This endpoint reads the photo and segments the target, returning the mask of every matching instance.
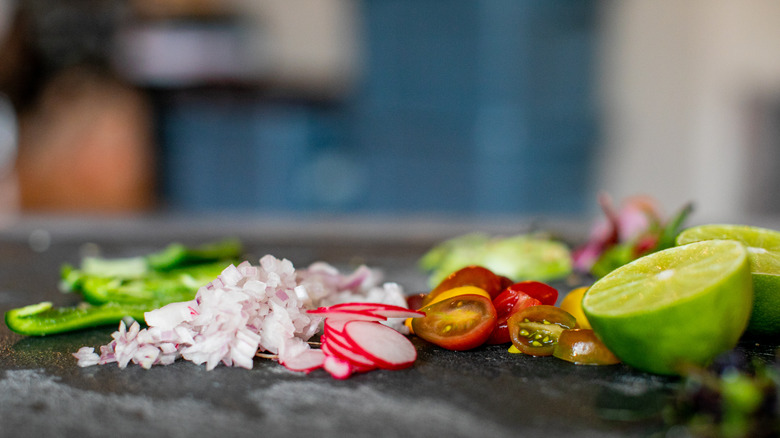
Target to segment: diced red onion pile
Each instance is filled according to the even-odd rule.
[[[400,286],[394,283],[379,284],[380,275],[375,271],[363,266],[348,275],[342,275],[336,268],[324,263],[315,263],[306,269],[296,270],[290,261],[266,255],[257,266],[247,262],[227,267],[215,280],[199,289],[193,301],[174,303],[144,314],[148,328],[143,328],[135,321],[128,326],[121,322],[110,343],[101,347],[98,355],[92,347],[84,347],[74,354],[80,366],[115,363],[122,369],[132,362],[148,369],[154,365],[167,365],[180,358],[205,365],[209,371],[220,363],[252,369],[254,356],[260,351],[277,355],[280,363],[293,365],[288,368],[299,370],[312,369],[317,367],[301,367],[301,364],[323,362],[326,356],[322,351],[311,349],[307,341],[317,333],[323,315],[307,313],[306,309],[348,302],[384,303],[391,307],[406,308],[406,301]],[[407,333],[401,318],[385,321],[387,317],[379,317],[395,334],[408,341],[401,333]]]

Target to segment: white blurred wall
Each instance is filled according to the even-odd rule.
[[[253,38],[247,42],[253,70],[268,77],[276,87],[310,90],[322,94],[338,95],[350,88],[359,73],[360,37],[359,3],[355,0],[231,0],[238,12],[252,22]]]
[[[737,221],[748,215],[746,200],[751,189],[751,156],[752,127],[750,109],[755,102],[780,101],[780,0],[606,0],[603,5],[603,42],[601,53],[600,87],[605,118],[604,144],[596,186],[618,198],[641,192],[656,195],[667,209],[674,210],[690,200],[696,203],[696,221]]]

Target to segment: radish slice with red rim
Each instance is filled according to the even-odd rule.
[[[349,377],[353,372],[353,367],[349,363],[338,358],[334,356],[325,356],[323,364],[323,368],[331,374],[334,378],[339,379],[345,379]]]
[[[359,321],[350,321],[344,325],[344,334],[353,349],[371,359],[381,368],[393,370],[401,369],[411,366],[416,359],[417,355],[415,347],[407,337],[393,329],[377,322]]]
[[[314,349],[308,349],[297,355],[290,358],[287,358],[279,362],[287,368],[293,371],[304,372],[308,372],[322,367],[326,356],[322,350]]]
[[[324,331],[329,332],[335,332],[339,334],[343,334],[344,330],[344,325],[351,321],[347,319],[336,319],[326,318],[323,324]]]
[[[328,326],[325,326],[323,335],[327,336],[329,338],[334,338],[338,341],[345,345],[349,344],[343,332],[340,332]]]
[[[333,355],[349,362],[354,366],[364,371],[380,367],[373,358],[367,356],[359,350],[354,347],[352,342],[343,337],[344,336],[327,336],[324,340],[321,348],[325,351],[326,355]]]
[[[364,321],[383,321],[387,319],[387,317],[375,314],[375,313],[365,310],[336,309],[321,307],[320,308],[308,310],[307,313],[320,316],[329,319],[342,319]]]
[[[377,364],[370,358],[353,349],[348,345],[334,337],[328,337],[326,342],[322,343],[322,348],[326,355],[331,355],[336,356],[343,360],[349,362],[354,366],[365,370],[377,368]]]
[[[356,303],[343,303],[330,306],[326,309],[334,310],[367,311],[373,314],[389,318],[401,318],[420,317],[425,315],[424,312],[409,309],[404,307],[393,305],[378,303]]]

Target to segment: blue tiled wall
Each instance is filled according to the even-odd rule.
[[[358,90],[347,101],[330,103],[272,102],[256,99],[212,99],[202,95],[167,102],[162,113],[163,194],[171,209],[194,211],[222,209],[285,212],[361,212],[576,213],[584,210],[592,203],[589,173],[598,131],[592,86],[595,30],[595,3],[591,1],[473,0],[464,1],[430,0],[366,0],[362,5],[366,39],[365,74]]]

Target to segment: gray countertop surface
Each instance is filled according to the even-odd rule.
[[[665,427],[660,413],[678,382],[674,379],[642,373],[623,365],[603,367],[576,366],[553,358],[539,358],[509,354],[504,346],[483,347],[469,352],[449,352],[413,338],[419,354],[414,367],[399,371],[372,371],[340,381],[319,370],[308,374],[290,372],[271,360],[256,358],[253,370],[220,366],[213,370],[183,361],[146,370],[134,365],[120,370],[115,364],[80,368],[71,354],[83,346],[98,346],[109,342],[113,326],[48,337],[27,337],[14,334],[3,323],[0,327],[0,436],[145,436],[149,437],[246,436],[390,437],[429,436],[468,437],[565,436],[646,436]],[[197,243],[231,235],[243,239],[250,260],[268,254],[288,258],[299,268],[321,259],[346,270],[361,262],[383,270],[386,280],[398,282],[410,293],[425,289],[426,278],[417,269],[416,260],[437,240],[474,229],[474,225],[418,222],[384,224],[294,221],[181,221],[165,219],[102,219],[98,221],[35,219],[13,223],[0,231],[0,311],[48,300],[58,305],[74,304],[79,298],[60,293],[57,286],[62,263],[78,263],[85,248],[99,248],[106,257],[146,254],[174,241]],[[772,355],[777,345],[748,345],[747,350],[756,355]],[[523,232],[534,227],[512,225],[486,231]],[[575,283],[555,284],[564,295]]]

